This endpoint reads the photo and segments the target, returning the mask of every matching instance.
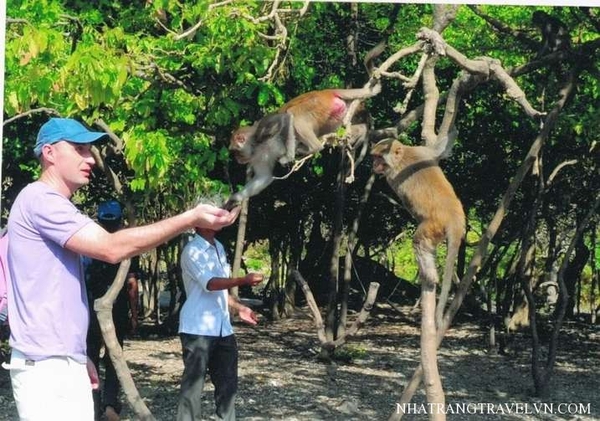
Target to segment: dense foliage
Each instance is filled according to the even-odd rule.
[[[304,12],[302,2],[282,2],[280,11],[272,12],[273,3],[254,1],[213,3],[158,0],[142,2],[25,0],[10,0],[7,11],[2,200],[2,223],[18,190],[39,172],[31,150],[37,128],[51,115],[74,116],[93,126],[101,119],[124,143],[124,149],[106,155],[126,185],[125,195],[134,203],[139,222],[152,221],[188,208],[199,196],[216,192],[229,193],[245,182],[245,169],[231,160],[226,150],[229,134],[237,125],[251,123],[301,92],[328,87],[360,86],[368,79],[362,63],[365,53],[385,37],[388,46],[380,61],[399,49],[414,43],[418,28],[432,24],[432,6],[424,4],[364,3],[311,3]],[[536,177],[530,177],[521,189],[492,247],[508,250],[487,277],[479,278],[484,290],[488,279],[511,275],[510,262],[518,252],[526,217],[532,211],[540,215],[535,233],[538,249],[535,277],[544,278],[547,267],[545,249],[552,239],[553,260],[559,259],[576,227],[598,193],[598,47],[578,49],[598,40],[599,17],[595,9],[503,6],[462,6],[443,35],[448,43],[471,59],[483,55],[499,59],[508,71],[532,61],[540,44],[540,34],[530,21],[533,10],[541,9],[562,20],[571,31],[572,49],[584,57],[549,63],[517,75],[516,80],[536,108],[546,111],[552,107],[568,69],[579,65],[576,96],[571,100],[545,146],[540,164],[545,182],[542,201],[531,207],[538,190]],[[267,239],[270,269],[278,279],[271,279],[276,295],[282,291],[289,266],[300,267],[316,290],[327,291],[326,279],[331,257],[331,232],[335,209],[333,205],[340,154],[338,149],[328,149],[286,180],[277,181],[251,202],[247,240],[250,245]],[[487,83],[464,97],[456,124],[460,132],[451,158],[442,165],[469,215],[469,246],[474,244],[495,210],[501,196],[540,129],[538,121],[530,118],[494,83]],[[398,205],[383,181],[378,180],[359,224],[357,257],[382,263],[403,278],[414,279],[416,271],[410,246],[412,217]],[[367,103],[376,129],[395,125],[400,117],[393,109],[407,94],[400,79],[384,79],[384,92]],[[583,302],[589,302],[598,268],[597,219],[585,232],[580,251],[588,257],[575,276]],[[356,182],[347,185],[343,222],[349,226],[356,213],[370,169],[368,158],[356,168]],[[115,193],[99,170],[92,184],[75,198],[92,215],[94,203]],[[443,57],[435,70],[440,91],[447,91],[460,69]],[[415,55],[400,61],[393,70],[410,76],[420,60]],[[420,142],[420,125],[416,121],[406,130],[415,144]],[[409,110],[423,103],[422,93],[418,88],[409,104]],[[176,253],[164,253],[167,269],[176,265]],[[568,162],[548,184],[548,176],[563,162]],[[360,280],[366,284],[375,272],[366,271]],[[233,239],[232,229],[223,238]]]

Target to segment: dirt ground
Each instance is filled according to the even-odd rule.
[[[266,420],[386,420],[396,410],[401,390],[416,368],[419,355],[418,317],[408,306],[395,310],[386,305],[378,305],[364,327],[343,349],[348,361],[325,362],[320,359],[318,341],[312,320],[307,311],[299,311],[294,319],[272,322],[263,319],[256,328],[236,323],[235,328],[239,346],[240,362],[239,368],[240,382],[236,404],[238,419],[253,421]],[[600,329],[567,324],[561,336],[561,346],[552,383],[553,391],[549,397],[541,399],[531,397],[532,381],[529,357],[529,339],[525,333],[516,337],[509,356],[487,353],[486,331],[472,319],[464,318],[451,329],[439,353],[440,368],[446,399],[456,413],[448,413],[449,420],[600,420]],[[182,365],[179,338],[174,336],[147,335],[125,341],[125,354],[140,393],[158,421],[174,420]],[[12,398],[8,372],[0,369],[0,420],[17,420],[16,411]],[[413,400],[412,413],[423,410],[424,395],[420,390]],[[212,409],[212,385],[208,382],[204,400],[207,411]],[[404,420],[426,420],[427,416],[421,413],[404,416]],[[131,411],[125,407],[122,420],[133,420]]]

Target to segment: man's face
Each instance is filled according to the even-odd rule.
[[[60,141],[51,145],[45,145],[44,148],[52,148],[47,152],[51,153],[51,159],[64,183],[73,191],[84,185],[89,183],[92,170],[95,164],[95,161],[91,153],[91,144],[79,144],[66,141]]]
[[[211,229],[205,228],[198,228],[197,227],[196,232],[205,239],[208,240],[212,240],[215,236],[217,232],[217,231]]]

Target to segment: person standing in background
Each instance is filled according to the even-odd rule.
[[[236,286],[247,285],[254,286],[263,281],[263,274],[250,273],[243,277],[230,278],[230,266],[223,246],[215,237],[217,229],[197,227],[195,236],[183,249],[181,257],[182,277],[187,298],[181,310],[179,331],[182,347],[184,366],[178,408],[177,421],[201,420],[201,399],[207,370],[215,387],[214,395],[217,419],[231,421],[235,420],[235,399],[238,383],[238,349],[230,318],[230,307],[245,323],[256,325],[258,320],[253,311],[239,302],[228,293],[228,289]]]
[[[87,293],[90,304],[90,321],[87,338],[87,353],[99,374],[100,355],[104,342],[96,313],[92,307],[95,300],[105,295],[115,278],[120,264],[112,264],[99,260],[91,260],[85,269]],[[138,320],[138,284],[139,262],[138,257],[133,257],[125,282],[114,303],[112,313],[116,336],[120,346],[123,348],[124,338],[129,333],[133,334],[137,328]],[[119,380],[106,346],[104,346],[104,354],[102,359],[105,371],[104,380],[101,384],[102,394],[99,389],[93,391],[95,419],[100,420],[102,412],[107,421],[119,421],[122,407],[119,397],[121,388]],[[122,228],[123,222],[121,205],[115,200],[99,203],[97,214],[98,223],[111,233]]]

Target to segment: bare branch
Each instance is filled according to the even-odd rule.
[[[437,56],[433,55],[428,57],[423,72],[424,109],[421,133],[421,138],[425,141],[425,145],[430,147],[435,144],[437,137],[435,130],[435,124],[437,105],[440,97],[435,78],[435,66],[437,62]]]
[[[343,345],[348,339],[356,334],[364,324],[368,318],[375,302],[380,284],[376,282],[370,282],[366,299],[357,317],[353,323],[342,337],[338,338],[334,341],[326,342],[322,344],[323,347],[332,349]]]
[[[300,159],[295,161],[293,166],[291,170],[286,174],[284,176],[278,177],[273,177],[274,180],[281,180],[289,178],[289,176],[300,169],[304,164],[306,162],[311,159],[314,155],[315,154],[310,154],[306,156],[305,156]]]
[[[348,338],[356,334],[364,324],[369,316],[374,304],[380,284],[375,282],[370,283],[367,297],[359,314],[353,323],[344,335],[334,341],[327,341],[322,317],[310,288],[298,270],[293,270],[291,274],[292,278],[296,281],[301,288],[307,300],[307,304],[313,316],[317,330],[317,335],[322,347],[326,349],[333,349],[340,346],[346,342]]]
[[[302,8],[301,9],[300,8],[298,12],[301,18],[303,16],[306,12],[310,3],[310,0],[304,0],[304,4]]]
[[[118,176],[114,170],[110,166],[106,164],[102,154],[96,145],[93,145],[91,149],[92,156],[94,157],[97,166],[100,170],[104,172],[108,180],[114,188],[117,194],[122,197],[124,192],[123,186]]]
[[[186,38],[192,38],[195,34],[197,30],[201,27],[203,23],[203,21],[201,18],[197,23],[188,29],[181,33],[176,35],[174,38],[176,40],[180,40]],[[213,3],[208,6],[208,10],[209,12],[214,9],[228,4],[232,4],[233,0],[226,0],[219,3]],[[161,26],[171,32],[173,32],[165,28],[160,21]]]
[[[155,20],[156,23],[168,33],[175,35],[177,40],[178,33],[174,31],[169,28],[164,24],[162,19],[158,17],[156,17]]]
[[[456,62],[459,66],[471,74],[481,76],[485,78],[492,77],[499,81],[504,87],[509,97],[516,101],[524,110],[529,117],[538,117],[545,114],[534,109],[529,103],[524,92],[520,88],[514,80],[502,66],[498,60],[487,57],[471,60],[444,42],[439,34],[427,28],[422,28],[418,34],[419,39],[428,40],[431,44],[443,45],[441,48],[449,58]]]
[[[139,77],[148,80],[154,80],[149,73],[152,71],[163,81],[170,85],[173,85],[181,88],[190,93],[195,93],[194,89],[186,84],[186,83],[160,68],[157,63],[152,62],[148,65],[143,67],[138,67],[138,71],[134,74]]]
[[[492,29],[501,34],[511,36],[533,50],[539,49],[539,43],[534,40],[524,31],[514,29],[506,25],[502,22],[484,13],[481,9],[481,5],[468,5],[469,8],[473,13],[481,18],[491,25]]]
[[[283,50],[285,50],[287,41],[287,34],[288,36],[287,28],[283,24],[278,14],[275,14],[273,19],[275,23],[277,38],[279,41],[275,53],[275,57],[269,68],[266,74],[258,80],[265,81],[269,81],[272,77],[274,70],[277,66],[279,62],[279,58]]]
[[[50,108],[42,107],[40,108],[32,109],[14,116],[10,118],[3,121],[3,127],[21,118],[27,117],[34,114],[39,113],[44,113],[56,116],[60,116],[60,114],[57,110]]]
[[[555,168],[550,175],[546,183],[546,188],[549,188],[560,171],[562,169],[567,166],[574,165],[578,163],[578,160],[575,159],[571,160],[565,161],[556,166]]]
[[[345,182],[349,184],[353,183],[355,179],[354,173],[355,169],[355,162],[353,154],[351,153],[349,149],[345,149],[346,154],[349,160],[350,166],[347,177],[345,178]]]
[[[455,20],[458,9],[461,6],[457,4],[434,4],[433,18],[434,17],[433,29],[439,33],[443,32],[445,28],[451,24]]]
[[[23,24],[30,25],[31,27],[31,23],[27,20],[25,19],[15,18],[11,18],[7,17],[6,19],[6,23],[7,25],[14,24]]]
[[[374,70],[374,77],[381,77],[382,73],[386,72],[394,63],[406,56],[413,54],[422,50],[424,42],[420,41],[412,45],[404,48],[400,50],[393,54],[384,61],[378,68]]]
[[[504,87],[508,96],[516,101],[524,110],[529,117],[537,117],[545,115],[546,113],[535,110],[528,101],[525,94],[514,80],[500,64],[498,60],[488,58],[490,65],[490,70],[495,79],[499,81]]]
[[[292,278],[298,283],[302,290],[307,300],[307,304],[312,312],[317,330],[317,334],[320,341],[323,344],[327,342],[323,320],[313,295],[308,285],[298,270],[293,270],[291,273]]]
[[[393,110],[401,115],[405,113],[407,109],[418,82],[420,79],[428,59],[428,54],[423,54],[420,60],[417,68],[413,76],[404,83],[403,85],[408,91],[402,103],[395,106]]]
[[[122,154],[124,149],[124,144],[121,138],[118,137],[102,119],[99,119],[94,123],[98,126],[105,132],[106,132],[113,143],[112,151],[116,154]]]

